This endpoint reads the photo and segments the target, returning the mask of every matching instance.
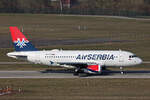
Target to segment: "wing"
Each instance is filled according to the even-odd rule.
[[[72,66],[77,69],[81,70],[85,73],[101,73],[102,71],[103,64],[97,63],[59,63],[60,65],[65,67]]]

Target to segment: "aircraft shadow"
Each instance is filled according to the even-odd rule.
[[[55,70],[51,70],[47,69],[48,70],[39,71],[42,73],[62,73],[73,74],[74,70],[68,69]],[[122,72],[120,71],[116,71],[108,70],[104,70],[102,74],[98,74],[90,75],[91,76],[102,76],[109,75],[118,74]],[[143,70],[141,71],[123,71],[125,75],[126,74],[150,74],[150,71],[148,70]]]
[[[124,73],[128,73],[133,74],[131,73],[135,74],[133,73],[139,74],[150,73],[150,71],[146,70],[143,70],[139,71],[123,71]],[[120,73],[122,71],[109,71],[109,73]]]
[[[53,70],[49,69],[51,70],[48,69],[47,70],[39,71],[42,73],[73,73],[74,71],[75,70],[65,69]]]

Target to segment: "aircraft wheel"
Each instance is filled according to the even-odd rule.
[[[74,76],[78,76],[80,74],[76,72],[73,73]]]
[[[89,75],[86,73],[79,73],[79,77],[87,77]]]
[[[101,70],[107,70],[105,66],[101,68],[103,69]]]

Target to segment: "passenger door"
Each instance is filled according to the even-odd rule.
[[[123,54],[120,53],[119,56],[119,62],[124,62],[124,59]]]

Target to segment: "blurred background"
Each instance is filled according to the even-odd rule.
[[[128,16],[132,17],[141,16],[149,16],[150,14],[150,0],[0,0],[0,12],[3,13],[41,13],[66,14],[73,14],[92,15],[107,15],[124,16]]]

